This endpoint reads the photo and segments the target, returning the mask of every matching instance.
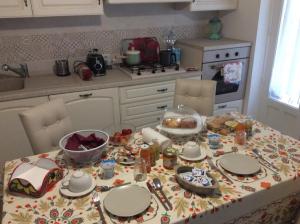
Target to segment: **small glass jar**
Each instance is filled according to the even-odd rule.
[[[247,135],[247,139],[250,139],[248,138],[252,137],[253,133],[253,122],[251,118],[249,117],[247,117],[245,121],[245,130]]]
[[[236,131],[235,134],[235,143],[241,145],[245,145],[247,140],[247,135],[245,131]]]
[[[171,148],[168,148],[164,150],[163,155],[163,164],[164,168],[169,169],[174,169],[174,168],[177,164],[177,153],[175,149]]]

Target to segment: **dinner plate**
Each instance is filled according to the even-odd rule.
[[[159,130],[161,130],[169,134],[180,136],[184,136],[196,134],[200,132],[202,128],[203,125],[201,124],[205,123],[206,118],[205,116],[201,116],[198,114],[194,114],[193,116],[197,121],[197,127],[193,129],[189,129],[173,128],[167,128],[162,126],[161,124],[155,127]]]
[[[200,147],[201,153],[201,155],[197,157],[191,158],[183,156],[183,154],[180,154],[179,157],[187,161],[199,161],[205,159],[207,155],[205,149],[202,147]]]
[[[60,193],[64,196],[69,197],[80,197],[88,194],[92,191],[93,191],[96,186],[96,184],[94,180],[95,179],[92,179],[92,183],[90,187],[90,188],[87,189],[87,190],[77,193],[72,192],[68,189],[67,188],[63,188],[62,185],[59,189]]]
[[[151,202],[151,193],[146,189],[140,186],[136,185],[125,185],[127,186],[122,186],[114,189],[110,191],[104,199],[103,203],[106,210],[112,214],[117,216],[124,217],[130,217],[141,213],[146,210],[149,206]]]
[[[251,157],[245,155],[239,154],[229,154],[221,157],[220,161],[220,165],[226,170],[232,173],[239,175],[249,175],[254,174],[260,171],[260,166],[259,162],[255,159]]]

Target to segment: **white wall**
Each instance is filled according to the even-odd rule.
[[[223,28],[222,32],[224,36],[237,39],[246,40],[252,42],[252,48],[247,83],[246,93],[244,107],[244,112],[255,117],[256,117],[257,113],[257,99],[259,99],[259,91],[257,91],[260,83],[261,74],[257,72],[257,67],[261,66],[259,60],[253,60],[253,58],[257,59],[261,56],[259,50],[260,46],[257,45],[258,33],[258,24],[261,2],[260,0],[239,0],[239,6],[237,10],[229,12],[224,12],[220,13],[220,16],[223,23]]]

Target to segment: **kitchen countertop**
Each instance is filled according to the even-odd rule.
[[[7,101],[28,98],[58,94],[75,92],[93,90],[109,88],[120,87],[143,84],[148,84],[156,82],[168,81],[173,80],[179,78],[200,77],[201,71],[187,72],[177,74],[156,76],[151,77],[142,79],[137,79],[133,80],[130,76],[121,71],[117,68],[111,69],[113,70],[108,70],[106,75],[99,77],[95,77],[90,81],[84,81],[80,79],[78,75],[74,74],[64,77],[59,77],[53,74],[49,75],[39,75],[33,76],[25,79],[25,85],[24,89],[4,92],[0,92],[0,101]]]

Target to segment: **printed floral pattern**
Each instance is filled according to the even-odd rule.
[[[158,177],[162,182],[166,194],[173,205],[173,210],[166,212],[160,204],[153,197],[151,205],[144,213],[130,219],[124,219],[105,213],[108,223],[140,223],[151,220],[151,223],[206,223],[206,220],[212,220],[215,213],[232,214],[231,220],[223,220],[228,224],[268,223],[272,222],[278,223],[290,220],[296,208],[300,206],[300,194],[296,195],[293,193],[300,193],[300,142],[282,134],[258,122],[254,122],[254,135],[243,148],[239,148],[239,152],[253,157],[250,149],[255,147],[279,169],[278,175],[263,167],[259,174],[249,177],[240,177],[228,174],[233,183],[226,181],[217,171],[211,170],[206,160],[194,163],[178,159],[178,163],[207,169],[218,180],[219,188],[215,195],[207,196],[200,196],[185,190],[176,182],[173,171],[164,169],[161,158],[148,176],[148,180]],[[95,207],[91,202],[91,195],[75,199],[64,198],[59,193],[58,185],[39,199],[15,196],[4,190],[4,213],[3,224],[13,224],[50,223],[61,224],[89,223],[93,224],[99,222],[99,216]],[[7,162],[5,168],[4,186],[6,186],[13,169],[22,161],[36,161],[39,156],[48,157],[56,160],[65,170],[65,174],[69,173],[76,169],[81,169],[90,174],[94,178],[98,185],[116,185],[124,182],[133,181],[133,167],[117,165],[114,178],[107,180],[101,180],[101,169],[98,164],[83,167],[79,167],[65,160],[61,152],[55,151],[50,153]],[[190,138],[173,138],[174,148],[180,149],[185,142],[192,139],[201,142],[207,153],[211,153],[206,140],[199,136],[194,136]],[[222,136],[222,150],[229,151],[235,146],[232,135]],[[283,195],[279,197],[276,192],[278,200],[272,201],[268,195],[272,194],[274,187],[282,187]],[[240,212],[235,213],[233,205],[237,203],[249,214],[239,217]],[[137,132],[131,142],[136,148],[141,141],[141,134]],[[118,148],[110,146],[107,158],[114,155]],[[263,207],[255,203],[249,203],[249,201],[263,201],[269,204]],[[218,167],[218,157],[212,159]],[[105,198],[106,193],[101,193],[101,199]],[[219,219],[214,223],[220,223]]]

